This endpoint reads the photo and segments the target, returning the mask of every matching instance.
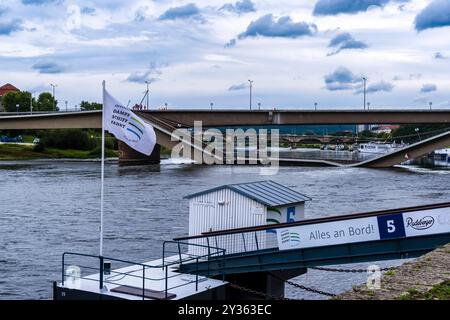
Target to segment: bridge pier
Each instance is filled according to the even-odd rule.
[[[143,165],[160,164],[160,155],[161,145],[156,144],[154,149],[150,156],[141,153],[131,148],[126,144],[118,140],[119,158],[119,165]]]
[[[308,269],[304,268],[299,268],[297,269],[281,271],[261,272],[227,275],[225,280],[240,287],[249,289],[261,292],[267,295],[266,297],[249,292],[229,286],[227,292],[227,299],[234,300],[255,300],[260,299],[272,300],[276,298],[285,298],[285,282],[279,279],[283,279],[287,280],[306,273]]]

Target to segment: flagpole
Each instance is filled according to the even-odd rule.
[[[104,79],[103,82],[103,96],[102,119],[102,129],[101,152],[101,197],[100,220],[100,257],[104,256],[103,255],[103,222],[104,202],[104,161],[105,149],[104,151],[105,143],[105,132],[104,128],[105,112],[105,105],[106,107],[105,98],[106,83]]]

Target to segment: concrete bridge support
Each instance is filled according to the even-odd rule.
[[[161,146],[157,144],[154,149],[150,156],[143,154],[131,148],[126,144],[118,140],[119,156],[119,165],[143,165],[160,164],[160,154]]]
[[[231,286],[227,287],[227,299],[234,300],[262,300],[267,299],[272,300],[278,298],[285,298],[285,282],[279,279],[288,280],[308,272],[306,268],[299,268],[290,270],[267,272],[260,272],[228,275],[225,280],[235,285],[260,292],[266,294],[266,297],[260,296],[248,291]]]

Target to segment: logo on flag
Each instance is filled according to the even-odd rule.
[[[132,116],[130,121],[128,124],[127,131],[130,133],[126,136],[128,140],[133,142],[137,142],[141,139],[144,134],[145,126],[141,121]]]

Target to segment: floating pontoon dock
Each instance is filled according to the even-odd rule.
[[[417,257],[450,242],[450,202],[437,204],[323,218],[210,232],[164,242],[162,259],[143,264],[97,256],[69,253],[63,255],[61,283],[54,283],[54,299],[143,299],[150,300],[256,298],[250,292],[256,290],[273,297],[284,295],[284,281],[306,272],[308,267]],[[94,267],[84,266],[69,260],[73,258],[84,258],[94,262]],[[97,270],[91,275],[85,276],[75,273],[69,274],[67,270],[78,270],[84,271]],[[236,286],[251,289],[244,293],[236,294]],[[120,268],[108,270],[109,261],[113,265],[126,264]],[[201,250],[192,250],[192,245]],[[225,248],[233,248],[229,253]]]

